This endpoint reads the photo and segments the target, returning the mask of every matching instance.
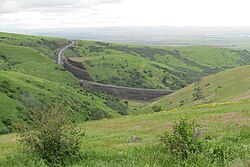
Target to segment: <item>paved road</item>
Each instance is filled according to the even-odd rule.
[[[74,44],[74,41],[71,41],[71,44],[68,45],[60,49],[60,50],[57,57],[57,63],[61,65],[62,65],[63,61],[62,60],[62,54],[64,50],[68,48]]]

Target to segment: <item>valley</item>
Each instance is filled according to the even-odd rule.
[[[22,145],[18,142],[19,138],[18,124],[23,120],[30,123],[30,117],[37,112],[49,110],[51,106],[69,112],[72,116],[71,120],[77,128],[85,133],[79,139],[83,158],[79,161],[69,162],[74,166],[183,166],[183,162],[187,166],[249,166],[250,140],[250,97],[249,93],[250,87],[250,52],[246,50],[209,46],[190,46],[180,47],[131,45],[81,40],[70,41],[66,39],[4,33],[0,33],[0,97],[1,101],[0,110],[0,166],[50,166],[43,159],[31,156],[18,151]],[[177,122],[184,118],[199,124],[200,134],[198,141],[205,145],[199,152],[189,153],[186,159],[177,158],[167,150],[161,139],[162,134],[173,132]],[[65,68],[61,66],[62,60],[61,56],[75,62],[89,75],[93,83],[105,86],[109,85],[113,87],[148,90],[175,91],[156,99],[146,100],[120,97],[81,87],[81,77],[76,77]],[[144,94],[135,93],[139,96],[147,96]],[[130,141],[136,137],[138,141]],[[184,132],[186,127],[182,127]]]

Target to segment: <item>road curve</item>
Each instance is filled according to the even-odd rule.
[[[71,44],[68,45],[60,49],[57,57],[57,63],[61,65],[63,64],[62,58],[62,54],[64,50],[68,48],[74,44],[74,41],[71,41]]]
[[[64,68],[70,72],[74,75],[80,80],[80,84],[84,87],[91,90],[99,92],[105,92],[108,94],[115,96],[119,98],[126,99],[143,100],[145,101],[158,99],[158,98],[172,93],[176,91],[173,90],[162,90],[152,89],[136,88],[120,86],[104,84],[94,82],[84,79],[86,80],[80,79],[82,78],[78,76],[83,72],[85,76],[87,72],[86,71],[81,69],[73,64],[68,64],[70,63],[66,60],[63,65],[63,63],[62,56],[63,51],[74,44],[74,40],[70,42],[72,43],[60,49],[58,54],[57,63],[64,66]],[[71,66],[73,66],[73,70],[72,68]]]

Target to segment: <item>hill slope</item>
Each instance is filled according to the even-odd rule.
[[[54,59],[59,48],[60,48],[66,45],[69,42],[65,39],[49,37],[33,36],[32,36],[17,34],[13,34],[0,32],[0,43],[3,43],[18,46],[26,46],[34,49],[41,55]]]
[[[250,66],[246,66],[228,70],[202,78],[199,82],[194,83],[178,91],[159,100],[154,102],[147,106],[141,109],[141,112],[152,112],[152,106],[161,106],[164,110],[173,108],[177,108],[183,106],[191,106],[211,103],[218,102],[230,102],[248,99],[250,99]]]
[[[21,46],[16,46],[19,44],[12,45],[9,37],[8,40],[0,41],[0,93],[1,101],[0,112],[1,110],[0,119],[0,133],[6,133],[13,130],[13,125],[23,113],[27,112],[31,109],[37,109],[51,105],[52,103],[56,103],[69,110],[75,113],[76,120],[81,121],[91,119],[99,119],[105,117],[112,117],[120,115],[121,112],[126,113],[127,106],[115,98],[106,95],[90,92],[81,88],[78,82],[73,75],[63,69],[48,57],[51,57],[48,55],[43,55],[48,52],[42,53],[35,48],[37,47]],[[55,53],[49,46],[43,46],[43,48],[51,53]],[[16,39],[22,41],[23,35],[21,39],[19,39],[19,35],[16,35]],[[39,42],[39,37],[34,37],[35,39],[34,43],[38,40]],[[30,36],[25,36],[31,42]]]
[[[250,104],[249,100],[244,102],[225,104],[209,105],[197,108],[190,107],[184,109],[180,109],[149,114],[143,114],[136,116],[128,116],[117,118],[86,122],[79,124],[79,128],[83,129],[87,135],[81,138],[82,150],[86,158],[81,162],[76,164],[76,166],[97,166],[101,164],[103,166],[121,166],[125,164],[127,166],[171,166],[169,167],[183,166],[183,159],[175,162],[171,161],[169,154],[160,152],[163,146],[160,142],[160,136],[167,131],[171,131],[173,123],[181,118],[185,117],[192,120],[199,124],[202,132],[201,140],[206,137],[209,138],[204,142],[214,146],[215,150],[219,150],[219,155],[223,154],[223,165],[217,162],[219,156],[204,158],[206,156],[197,156],[198,160],[192,157],[185,165],[198,167],[203,166],[249,166],[250,150]],[[10,160],[8,165],[5,164],[7,157],[3,153],[8,153],[15,156],[16,151],[15,134],[8,135],[0,135],[0,167],[2,162],[3,166],[23,166],[27,165],[27,161],[17,160],[17,156]],[[144,140],[135,142],[128,142],[133,136],[138,136]]]
[[[227,69],[237,67],[244,65],[250,64],[250,52],[214,47],[201,46],[195,47],[156,47],[136,46],[113,44],[100,42],[78,41],[71,49],[66,52],[66,55],[72,57],[77,57],[74,59],[82,62],[94,80],[101,83],[112,84],[124,86],[147,88],[170,89],[180,89],[196,81],[202,77],[211,74]]]

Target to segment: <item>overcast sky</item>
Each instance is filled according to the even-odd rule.
[[[0,0],[0,28],[43,28],[66,27],[99,27],[122,26],[195,26],[250,26],[250,4],[249,0]]]

